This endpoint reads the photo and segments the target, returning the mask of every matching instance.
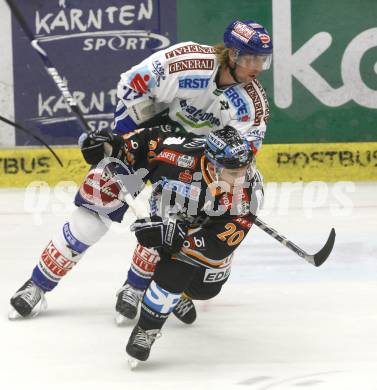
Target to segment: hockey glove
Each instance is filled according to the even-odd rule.
[[[172,218],[167,219],[163,221],[159,216],[152,216],[151,218],[139,219],[132,224],[130,228],[135,234],[139,243],[144,246],[150,248],[161,249],[165,252],[171,254],[179,252],[182,246],[188,231],[188,227],[185,223]]]
[[[80,136],[79,141],[79,145],[84,158],[87,163],[91,165],[95,165],[99,163],[104,157],[113,157],[119,159],[121,158],[124,151],[125,144],[124,139],[120,136],[104,130],[98,130],[88,134],[84,133]]]

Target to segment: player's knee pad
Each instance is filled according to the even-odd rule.
[[[109,223],[105,223],[103,218],[101,218],[96,214],[82,207],[78,207],[72,214],[70,220],[67,224],[69,225],[69,229],[75,239],[88,245],[88,246],[92,245],[101,239],[104,234],[108,231],[111,223],[107,220],[105,220]],[[65,239],[69,240],[68,235]]]
[[[174,308],[177,304],[181,297],[181,292],[177,293],[171,292],[159,286],[153,279],[149,286],[144,295],[142,302],[142,306],[146,313],[150,315],[154,318],[156,318],[156,314],[159,315],[158,319],[166,319],[168,315],[172,312]],[[154,312],[152,314],[150,309]]]
[[[69,271],[75,266],[89,247],[100,239],[106,232],[108,228],[96,214],[84,209],[76,209],[72,215],[69,221],[64,224],[53,237],[44,250],[41,255],[37,266],[34,268],[32,277],[35,283],[45,290],[48,291],[52,290],[65,275]]]
[[[135,248],[130,269],[128,272],[128,282],[135,287],[139,289],[145,289],[154,273],[156,265],[160,258],[160,257],[157,251],[151,248],[147,248],[139,244],[137,244],[136,248]]]

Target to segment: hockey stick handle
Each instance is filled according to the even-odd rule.
[[[90,134],[91,130],[84,118],[83,115],[77,105],[77,103],[68,88],[66,83],[59,74],[57,70],[52,63],[49,58],[45,50],[39,45],[39,41],[34,36],[25,19],[18,8],[13,1],[9,0],[5,0],[7,3],[12,13],[15,17],[20,25],[22,29],[30,41],[31,45],[39,55],[43,62],[45,69],[60,91],[68,105],[69,105],[77,119],[83,131],[84,131]]]
[[[5,0],[8,5],[10,9],[12,14],[15,16],[22,29],[29,39],[31,42],[35,39],[33,34],[22,14],[13,2],[9,0]]]
[[[139,219],[145,217],[145,205],[140,205],[136,198],[135,200],[130,193],[126,192],[123,196],[125,202],[126,202],[136,218]]]

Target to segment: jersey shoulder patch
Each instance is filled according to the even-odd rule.
[[[193,42],[184,42],[184,43],[172,46],[171,48],[166,50],[165,53],[165,57],[166,59],[170,59],[179,57],[190,54],[215,54],[215,48],[211,46],[203,45]]]
[[[206,141],[206,137],[202,136],[202,137],[195,136],[197,137],[193,137],[186,139],[186,141],[182,146],[183,149],[189,151],[195,151],[199,152],[199,151],[203,152],[204,150],[205,145]]]
[[[206,73],[215,69],[217,63],[216,60],[215,49],[211,46],[201,45],[194,42],[185,42],[185,43],[174,46],[166,50],[164,55],[166,60],[168,63],[167,68],[168,74],[177,74],[200,70],[203,71],[203,75],[192,80],[184,80],[180,82],[181,88],[201,88],[205,88],[208,84]],[[197,72],[195,72],[195,76],[197,76]]]
[[[160,153],[153,159],[158,161],[179,167],[187,169],[195,169],[196,166],[199,160],[199,156],[186,154],[181,152],[181,151],[174,148],[165,148],[160,151]]]

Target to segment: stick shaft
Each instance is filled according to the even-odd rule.
[[[35,38],[25,19],[20,11],[13,1],[7,0],[6,1],[13,14],[17,20],[25,34],[30,41],[31,45],[35,50],[38,54],[42,61],[47,72],[63,96],[67,104],[69,105],[77,119],[83,131],[89,133],[91,130],[78,106],[76,101],[73,96],[69,90],[66,82],[62,78],[48,56],[46,51],[40,46],[38,39]]]
[[[279,233],[274,229],[264,222],[257,217],[255,220],[254,224],[264,231],[269,235],[278,241],[283,245],[287,247],[301,257],[305,259],[305,256],[308,255],[307,253],[295,244]]]
[[[37,140],[42,144],[51,152],[58,162],[61,167],[63,167],[63,164],[61,160],[54,150],[41,138],[38,136],[32,131],[19,124],[12,121],[0,115],[0,120],[20,130],[29,135],[30,135]]]

